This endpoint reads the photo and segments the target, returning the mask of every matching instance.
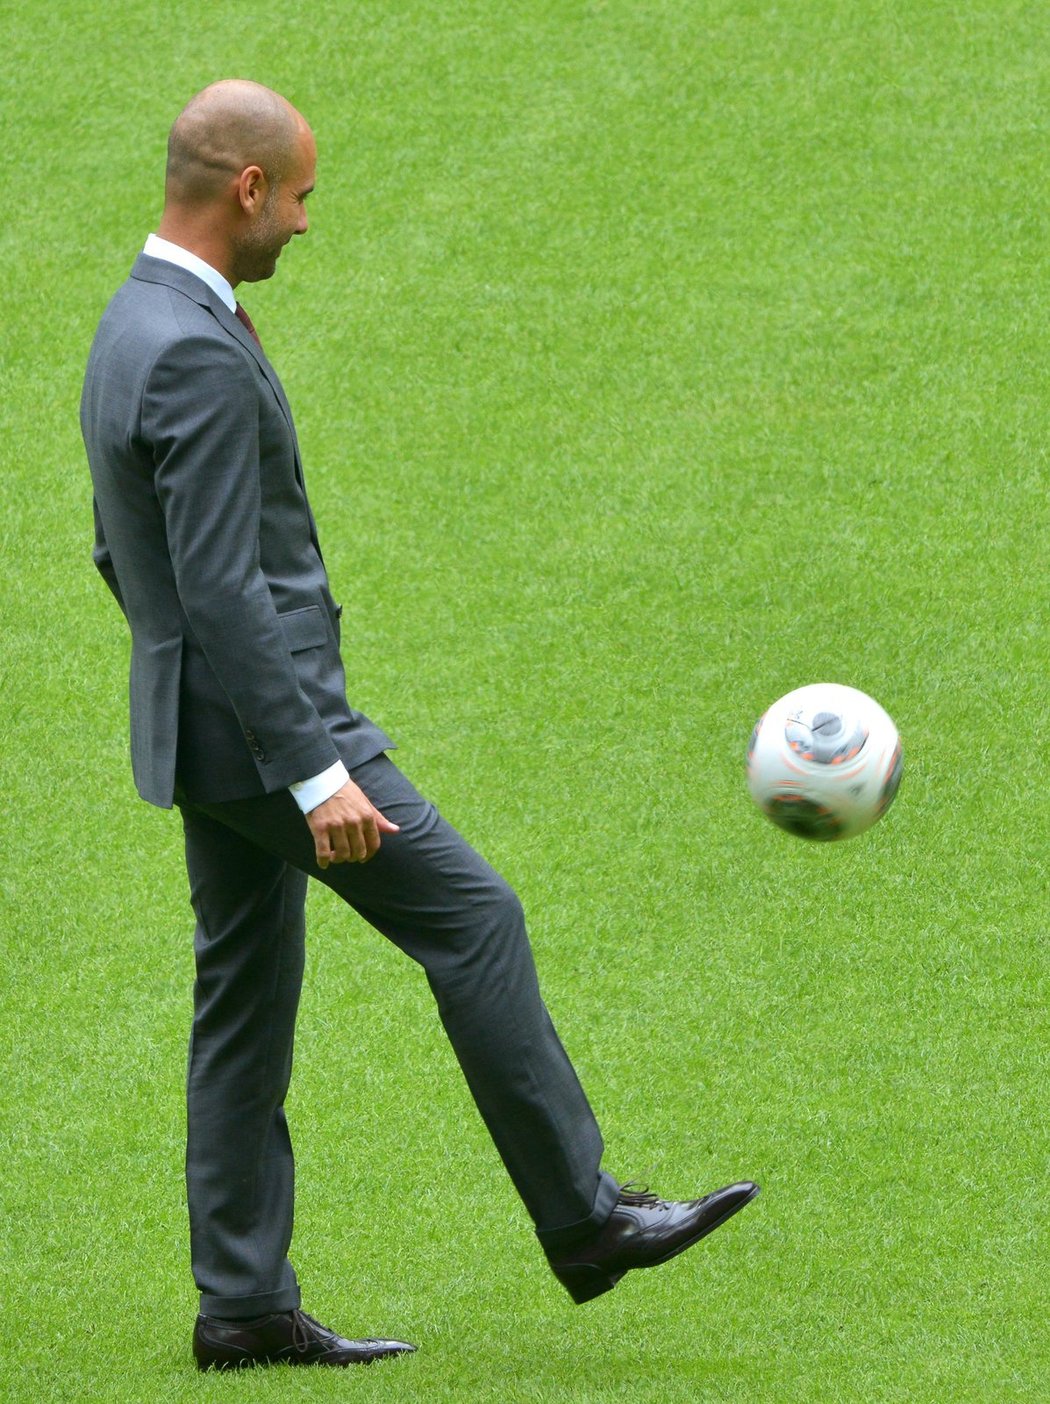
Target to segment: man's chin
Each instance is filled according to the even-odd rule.
[[[274,276],[282,247],[275,250],[265,251],[259,248],[242,250],[234,269],[237,282],[252,283],[268,280]]]
[[[241,282],[254,283],[267,280],[273,277],[276,271],[276,259],[275,259],[267,265],[262,267],[256,267],[246,272],[242,275]]]

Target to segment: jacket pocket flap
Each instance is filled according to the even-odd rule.
[[[278,615],[290,652],[295,652],[325,644],[329,639],[322,611],[319,606],[311,606]]]

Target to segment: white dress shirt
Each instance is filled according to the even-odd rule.
[[[147,238],[143,251],[147,255],[175,264],[199,278],[221,299],[231,312],[236,312],[236,301],[232,287],[225,277],[204,260],[178,245],[151,233]],[[333,795],[349,781],[349,775],[342,761],[338,761],[319,774],[288,786],[302,813],[308,813]]]
[[[209,264],[198,256],[176,244],[152,233],[147,238],[143,251],[147,255],[175,264],[198,277],[210,287],[233,313],[236,309],[236,301],[232,287],[226,278]]]

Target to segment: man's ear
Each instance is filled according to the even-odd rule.
[[[237,194],[241,207],[245,214],[253,217],[261,209],[269,189],[269,183],[262,169],[256,165],[244,168],[237,181]]]

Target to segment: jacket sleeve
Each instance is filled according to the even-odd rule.
[[[122,594],[105,537],[97,502],[93,497],[93,504],[95,539],[92,555],[94,563],[121,609],[126,614],[126,610]]]
[[[261,501],[258,388],[252,368],[233,340],[199,335],[180,340],[160,354],[147,376],[141,408],[141,430],[153,453],[155,491],[163,513],[168,549],[180,602],[192,630],[237,715],[266,790],[272,791],[324,770],[340,758],[316,710],[300,686],[291,654],[260,564]]]

